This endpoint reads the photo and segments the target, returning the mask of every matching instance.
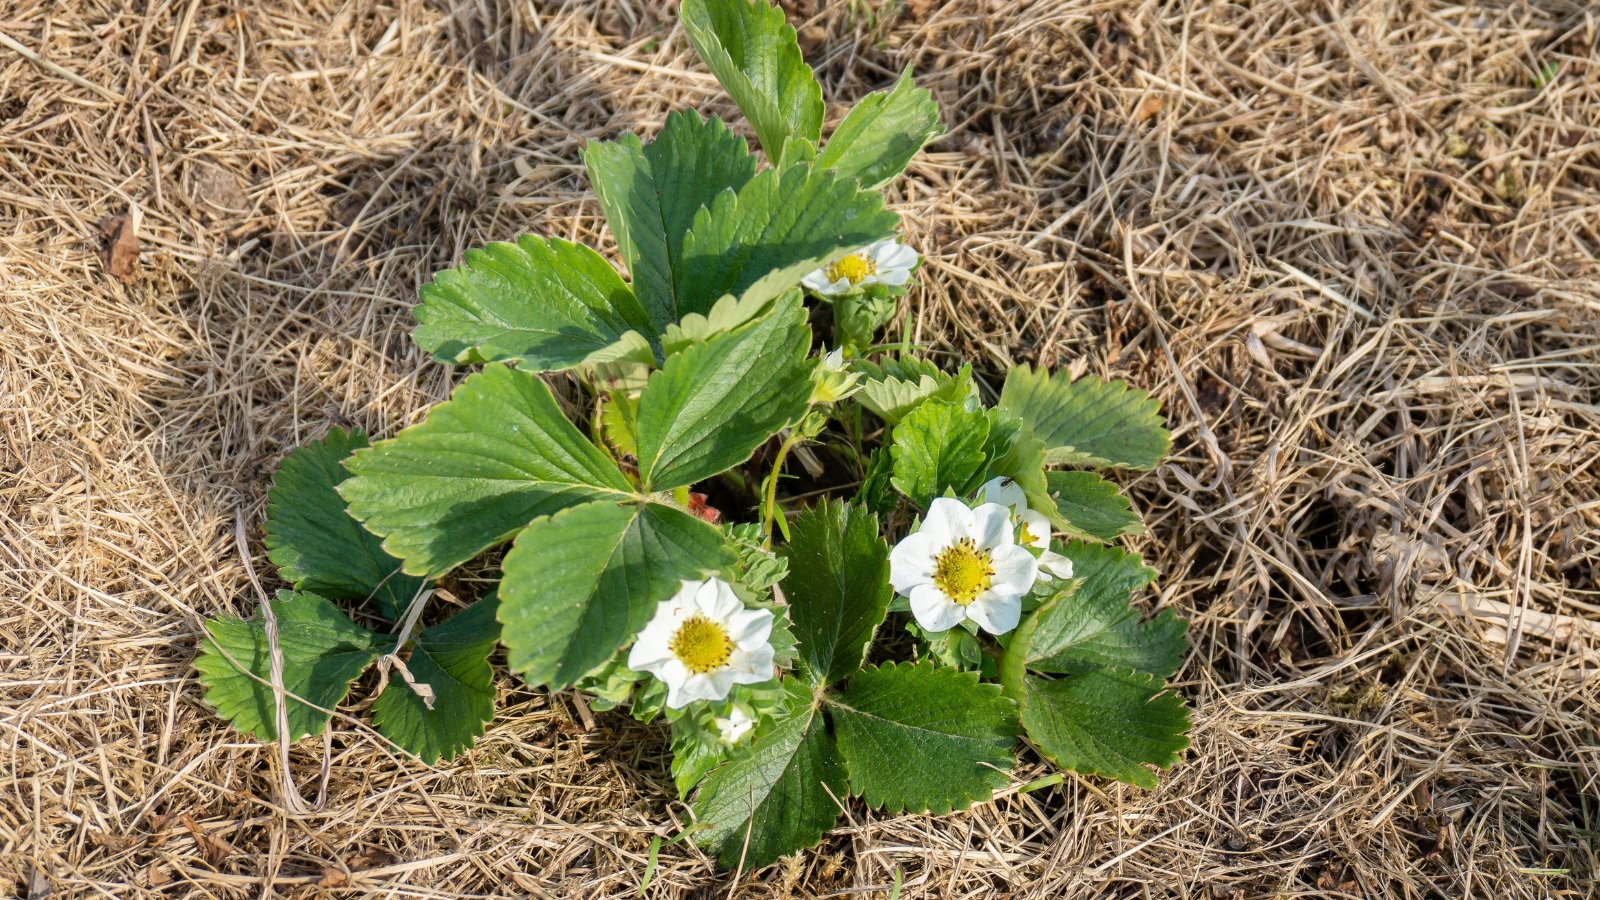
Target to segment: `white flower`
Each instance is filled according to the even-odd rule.
[[[935,498],[919,530],[900,541],[890,553],[890,580],[895,590],[909,599],[912,612],[920,626],[930,632],[946,631],[968,618],[992,634],[1004,634],[1017,626],[1021,611],[1021,597],[1031,589],[1037,576],[1038,562],[1028,550],[1016,543],[1009,510],[1003,505],[986,503],[972,510],[956,499]]]
[[[851,292],[865,285],[880,284],[895,286],[903,285],[908,279],[919,258],[914,250],[892,239],[884,239],[849,254],[829,265],[811,272],[802,279],[802,285],[818,294],[831,297]]]
[[[812,392],[808,402],[815,404],[836,402],[852,395],[859,390],[860,373],[851,371],[844,358],[842,346],[824,354],[812,372]]]
[[[719,730],[722,741],[730,745],[737,744],[743,736],[753,728],[755,721],[742,707],[734,706],[727,718],[715,718],[714,723]]]
[[[1049,519],[1038,511],[1030,509],[1024,489],[1012,479],[999,477],[986,482],[979,490],[978,497],[983,502],[1001,504],[1011,509],[1013,523],[1019,527],[1019,541],[1023,544],[1040,550],[1038,578],[1042,581],[1071,578],[1073,571],[1071,559],[1051,550],[1051,529]]]
[[[770,610],[745,608],[729,584],[715,577],[706,581],[683,580],[680,590],[670,599],[659,604],[656,614],[640,633],[628,656],[628,668],[653,674],[668,685],[667,706],[676,709],[696,700],[723,700],[735,684],[760,683],[774,678],[773,649],[769,641],[774,616]]]

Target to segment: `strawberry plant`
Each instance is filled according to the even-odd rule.
[[[683,0],[682,21],[693,46],[748,119],[762,155],[719,119],[679,110],[649,142],[633,135],[589,145],[583,159],[628,277],[595,249],[533,234],[474,250],[422,288],[413,336],[438,362],[476,369],[420,422],[370,446],[362,433],[336,430],[284,459],[269,497],[265,540],[285,588],[255,620],[211,619],[197,664],[209,703],[240,730],[271,742],[321,733],[369,667],[381,669],[369,710],[378,733],[430,765],[468,750],[494,716],[493,651],[503,644],[507,669],[533,687],[583,691],[591,707],[669,723],[675,783],[695,822],[695,838],[727,865],[762,865],[816,841],[833,826],[847,796],[885,810],[947,812],[983,802],[1007,782],[1022,741],[1062,768],[1149,786],[1187,744],[1188,711],[1166,684],[1185,656],[1184,624],[1168,611],[1147,618],[1131,600],[1156,574],[1115,542],[1142,529],[1129,501],[1099,470],[1152,468],[1170,443],[1155,401],[1129,385],[1023,367],[1008,372],[992,406],[966,364],[952,373],[882,335],[914,288],[918,254],[903,243],[880,192],[941,129],[935,102],[905,74],[891,89],[862,98],[825,139],[822,92],[781,12],[760,0]],[[436,578],[487,558],[497,581],[481,598],[447,616],[428,608]],[[576,383],[589,408],[574,422],[548,386],[551,377]]]

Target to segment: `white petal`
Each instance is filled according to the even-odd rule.
[[[668,705],[674,708],[681,708],[682,703],[688,701],[683,699],[681,693],[685,684],[695,677],[687,669],[681,662],[675,658],[652,670],[652,674],[668,686]],[[679,697],[680,701],[677,705],[672,702],[674,697]]]
[[[1013,594],[1019,596],[1030,591],[1038,574],[1038,560],[1027,549],[1014,544],[1009,546],[997,548],[991,551],[991,564],[994,570],[990,591]]]
[[[1014,513],[1020,514],[1029,510],[1026,494],[1019,484],[1010,478],[998,477],[985,483],[977,493],[981,502],[1002,504],[1012,509]]]
[[[1011,631],[1017,626],[1021,612],[1021,596],[997,596],[991,593],[975,601],[966,608],[966,615],[987,632],[998,635]]]
[[[975,537],[977,521],[972,510],[960,501],[952,498],[942,497],[933,500],[918,532],[930,534],[941,547],[962,538]]]
[[[774,676],[774,650],[770,644],[763,644],[752,650],[736,649],[724,668],[717,670],[713,674],[727,674],[731,684],[756,684],[771,680]]]
[[[730,616],[726,623],[730,637],[738,647],[751,649],[768,643],[775,615],[768,609],[742,609]]]
[[[744,605],[728,583],[718,578],[710,578],[697,595],[701,611],[710,619],[726,626],[733,616],[744,610]]]
[[[809,289],[820,292],[825,290],[829,284],[825,268],[820,268],[805,275],[802,279],[802,285]]]
[[[630,651],[627,662],[627,668],[637,671],[653,671],[653,667],[674,658],[669,646],[670,633],[663,630],[654,628],[653,624],[642,631]]]
[[[932,578],[935,556],[945,545],[924,530],[910,535],[895,545],[890,554],[890,581],[896,592],[907,596],[915,585],[927,583]]]
[[[734,706],[730,712],[729,716],[725,718],[718,717],[713,720],[719,731],[721,739],[728,744],[735,744],[755,725],[755,721],[742,707]]]
[[[919,258],[917,252],[908,246],[891,241],[888,246],[879,251],[875,261],[880,271],[887,270],[902,271],[908,273],[914,267]]]
[[[882,271],[873,277],[873,281],[877,283],[893,286],[899,286],[905,284],[909,279],[910,275],[909,271],[902,269],[891,269]]]
[[[964,608],[950,600],[945,594],[934,585],[926,584],[914,588],[909,596],[911,609],[919,625],[927,632],[940,632],[948,630],[958,624],[965,616]]]
[[[1073,565],[1071,559],[1061,554],[1046,549],[1040,556],[1039,563],[1042,575],[1047,572],[1051,576],[1063,579],[1067,579],[1073,577]]]
[[[979,549],[991,549],[1015,544],[1014,530],[1010,508],[996,503],[985,503],[972,510],[975,525],[971,534]]]
[[[723,670],[718,670],[705,674],[691,674],[676,691],[680,702],[675,705],[672,701],[672,695],[669,691],[668,705],[677,708],[697,700],[723,700],[731,688],[731,680],[717,677]]]
[[[1027,545],[1036,548],[1047,549],[1050,543],[1051,527],[1049,520],[1044,514],[1037,511],[1025,509],[1021,515],[1022,522],[1026,526],[1030,539]]]

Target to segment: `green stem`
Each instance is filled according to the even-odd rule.
[[[998,664],[998,676],[1004,695],[1020,704],[1023,700],[1026,669],[1026,661],[1032,637],[1040,617],[1036,611],[1028,615],[1018,627]]]
[[[773,539],[773,527],[775,522],[782,529],[785,539],[790,538],[786,521],[777,516],[777,485],[787,456],[794,446],[804,439],[799,425],[791,429],[789,435],[780,446],[765,485],[763,505],[763,531],[765,535],[764,547],[770,550]]]

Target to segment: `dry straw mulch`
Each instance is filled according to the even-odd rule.
[[[1197,710],[1194,748],[1154,792],[1069,776],[1058,788],[1019,790],[1048,769],[1031,761],[995,801],[947,818],[877,816],[857,805],[822,848],[765,872],[724,875],[684,842],[663,848],[650,897],[884,896],[898,870],[906,897],[1593,897],[1600,811],[1600,55],[1596,9],[1584,2],[1022,0],[799,1],[788,5],[836,111],[909,64],[941,100],[949,130],[895,191],[910,240],[930,257],[911,312],[920,341],[973,356],[991,376],[1022,360],[1128,378],[1161,394],[1177,437],[1171,462],[1130,482],[1152,533],[1133,542],[1164,574],[1150,602],[1191,618],[1194,650],[1178,680]],[[678,833],[661,732],[500,681],[505,709],[477,750],[455,765],[431,769],[404,759],[352,719],[292,749],[296,778],[317,813],[286,816],[274,751],[240,737],[206,711],[190,669],[202,616],[255,608],[232,534],[237,510],[256,527],[272,469],[284,452],[339,422],[389,434],[447,395],[453,374],[410,344],[408,309],[418,283],[473,244],[530,231],[609,244],[578,161],[586,140],[657,127],[674,105],[732,113],[663,5],[633,0],[237,3],[8,2],[0,10],[0,357],[0,893],[50,897],[635,896],[652,836]]]

